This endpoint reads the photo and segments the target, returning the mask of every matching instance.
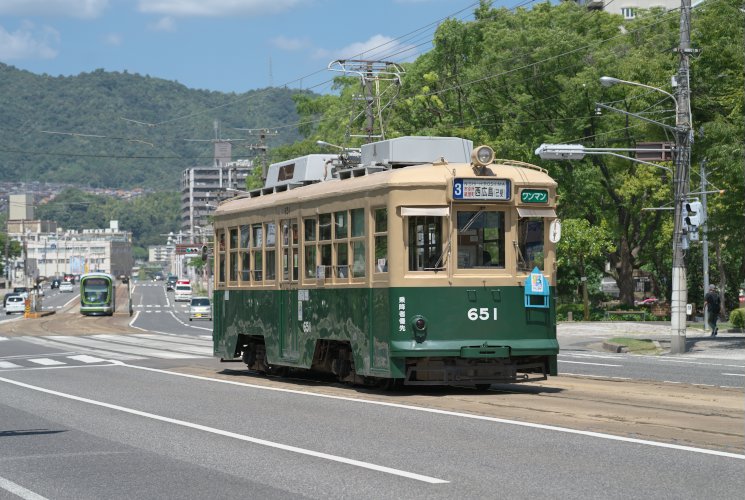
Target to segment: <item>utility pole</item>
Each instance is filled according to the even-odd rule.
[[[704,295],[708,292],[709,286],[709,264],[707,226],[708,216],[707,201],[707,197],[706,162],[705,158],[700,165],[700,178],[701,186],[700,188],[702,200],[703,213],[702,236],[703,293]],[[708,323],[708,310],[704,306],[703,320],[704,318],[704,331],[706,331],[706,327]]]
[[[676,138],[674,185],[674,222],[671,313],[671,352],[675,354],[684,353],[686,349],[686,326],[687,282],[684,251],[688,246],[688,238],[684,231],[683,216],[684,205],[689,193],[689,181],[692,126],[690,109],[689,60],[692,50],[690,46],[690,22],[691,0],[681,0],[679,56],[680,60],[677,77]]]

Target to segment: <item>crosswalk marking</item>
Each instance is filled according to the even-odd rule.
[[[13,339],[29,342],[47,348],[43,356],[37,355],[6,356],[0,359],[0,370],[16,370],[70,368],[101,365],[105,366],[114,361],[129,361],[153,358],[162,359],[199,359],[212,358],[213,354],[211,336],[195,336],[143,333],[127,335],[98,334],[83,336],[62,336],[58,335],[46,336],[13,337]]]
[[[74,356],[68,356],[67,358],[85,363],[94,363],[103,362],[107,360],[87,355],[78,355]]]
[[[37,358],[35,359],[29,359],[30,362],[41,365],[46,366],[50,366],[63,365],[66,363],[48,358]]]

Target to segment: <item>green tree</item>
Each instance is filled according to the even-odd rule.
[[[559,279],[576,283],[578,278],[582,288],[582,299],[584,307],[584,319],[589,321],[589,305],[588,282],[590,274],[602,276],[603,267],[608,254],[614,250],[614,246],[611,233],[604,226],[593,226],[585,219],[567,219],[562,222],[562,235],[557,248]]]

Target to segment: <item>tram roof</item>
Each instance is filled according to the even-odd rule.
[[[230,215],[248,210],[256,210],[286,203],[300,203],[317,199],[339,197],[356,193],[365,193],[382,190],[391,190],[414,187],[446,187],[448,179],[455,177],[473,178],[482,177],[475,174],[472,165],[461,163],[457,164],[437,163],[411,166],[374,172],[359,176],[319,182],[259,196],[241,196],[224,201],[216,209],[214,216]],[[493,173],[485,177],[500,179],[506,179],[523,186],[528,185],[555,186],[556,182],[542,169],[534,165],[506,160],[497,160],[486,169]]]

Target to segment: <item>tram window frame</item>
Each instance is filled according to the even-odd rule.
[[[545,271],[546,255],[546,219],[543,217],[520,217],[518,221],[518,229],[516,254],[518,271],[523,271],[530,272],[536,267],[541,271]],[[539,240],[525,241],[529,235],[538,236]]]
[[[408,240],[408,270],[416,272],[427,272],[436,271],[444,269],[443,252],[444,223],[445,217],[436,215],[411,215],[406,217]],[[432,233],[429,229],[429,224],[435,224],[435,233],[439,232],[439,237],[432,243],[430,239]],[[427,231],[422,231],[420,242],[418,227],[427,227]],[[439,260],[440,266],[435,267]],[[418,265],[420,260],[422,266]],[[428,265],[423,265],[426,261]],[[421,260],[417,258],[421,256]]]
[[[237,226],[228,228],[228,277],[228,286],[238,286],[238,259],[239,257],[238,252],[239,230]]]
[[[218,279],[218,285],[225,285],[225,229],[221,229],[217,231],[216,239],[217,243],[217,265],[218,269],[216,274]]]
[[[240,244],[239,251],[240,263],[239,277],[241,283],[247,284],[251,283],[251,263],[250,258],[251,226],[248,224],[239,225],[240,233]]]
[[[268,222],[264,224],[265,243],[264,248],[264,271],[263,275],[264,281],[272,281],[276,280],[277,273],[276,268],[276,224],[273,222]]]
[[[282,268],[281,281],[298,281],[299,250],[298,233],[299,226],[296,219],[283,219],[280,221],[281,241],[281,266]]]
[[[388,237],[387,233],[388,219],[388,211],[387,207],[372,208],[373,216],[373,236],[375,256],[375,261],[374,272],[379,273],[388,273]]]
[[[471,209],[457,209],[456,214],[456,222],[457,260],[456,265],[459,270],[468,269],[505,269],[506,241],[506,211],[497,209],[486,210],[468,207]]]
[[[255,223],[251,225],[251,258],[252,281],[260,284],[263,280],[263,253],[264,231],[264,225],[261,223]]]

